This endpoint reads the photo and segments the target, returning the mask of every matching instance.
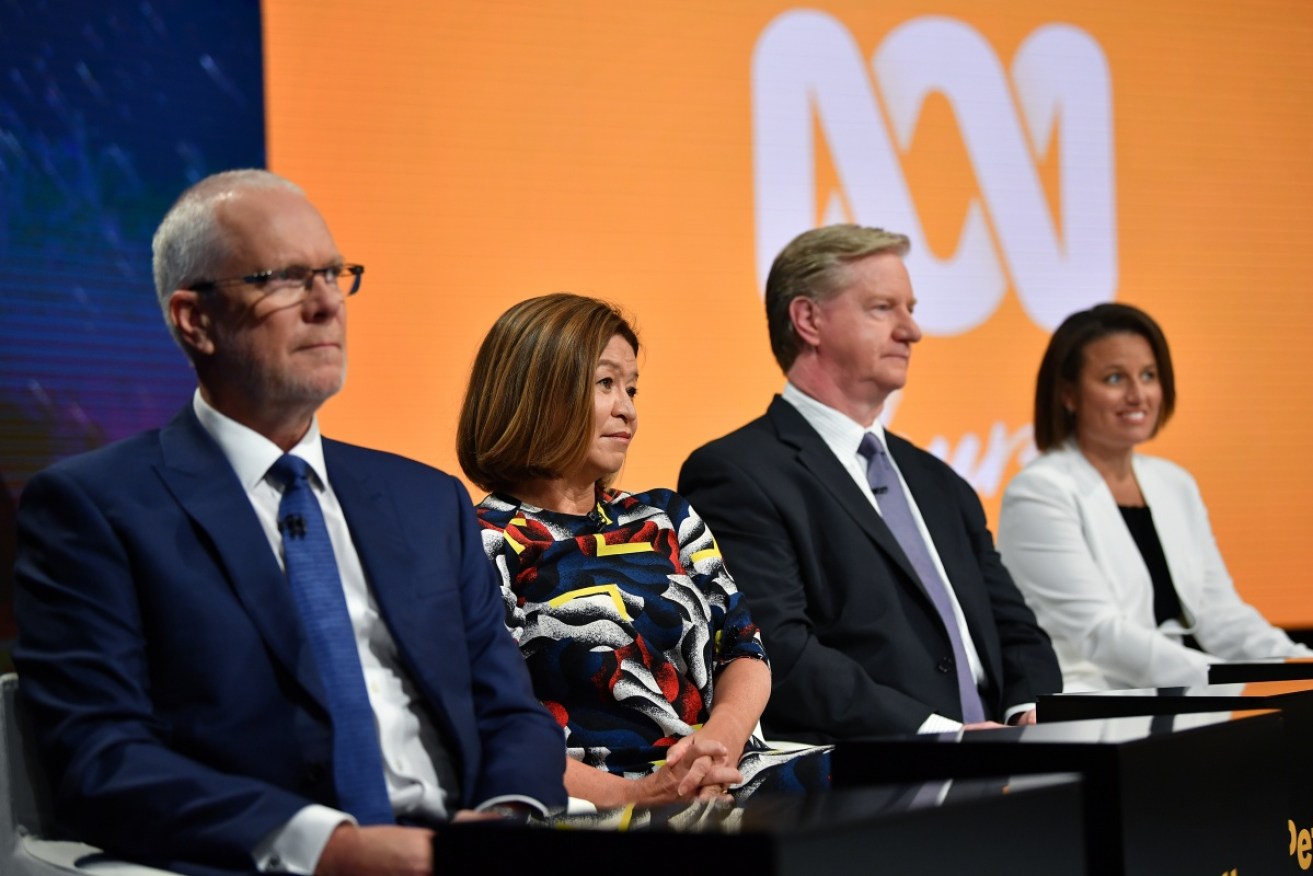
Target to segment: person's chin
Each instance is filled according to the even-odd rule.
[[[290,403],[309,403],[322,404],[343,389],[345,381],[345,367],[334,371],[285,384],[280,394]]]
[[[879,389],[884,397],[903,389],[906,383],[906,373],[896,373],[892,374],[886,373],[881,380],[877,381]]]

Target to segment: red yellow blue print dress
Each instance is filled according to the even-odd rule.
[[[716,670],[736,658],[766,659],[759,636],[725,567],[710,531],[687,503],[671,491],[661,490],[635,495],[602,496],[593,515],[573,515],[536,509],[495,493],[477,507],[485,550],[501,575],[509,627],[524,653],[537,695],[563,728],[571,757],[618,774],[641,775],[651,771],[670,745],[692,732],[708,718]]]
[[[477,508],[484,549],[501,576],[508,626],[525,656],[536,694],[563,728],[569,756],[615,774],[637,777],[654,771],[664,759],[667,748],[699,727],[709,716],[717,670],[736,659],[767,659],[760,638],[709,529],[688,503],[670,490],[655,490],[638,494],[599,494],[596,510],[588,516],[541,510],[502,494],[489,495]],[[794,760],[794,755],[769,751],[760,740],[750,739],[739,765],[746,793],[776,772],[770,783],[791,791],[828,783],[828,758],[805,771],[825,773],[814,780],[797,777],[795,766],[783,771],[768,768]]]

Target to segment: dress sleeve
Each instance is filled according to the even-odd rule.
[[[730,662],[740,658],[767,659],[759,631],[725,564],[716,540],[707,525],[690,505],[675,495],[671,516],[678,528],[681,563],[710,604],[716,668],[721,669]]]
[[[1197,641],[1211,654],[1230,660],[1257,659],[1272,657],[1305,657],[1313,655],[1313,650],[1291,640],[1285,632],[1269,623],[1256,609],[1244,601],[1237,592],[1221,556],[1202,497],[1193,478],[1182,472],[1186,482],[1192,532],[1195,538],[1194,553],[1202,569],[1202,582],[1194,605]]]

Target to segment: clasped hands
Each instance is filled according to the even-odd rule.
[[[669,749],[665,763],[655,772],[637,781],[643,787],[638,802],[648,806],[691,800],[711,800],[726,796],[729,787],[742,781],[742,775],[731,760],[729,748],[722,742],[699,731],[682,738]]]

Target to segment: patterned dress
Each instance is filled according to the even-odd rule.
[[[538,696],[564,729],[569,756],[590,765],[636,779],[659,768],[670,745],[699,728],[708,717],[717,672],[734,659],[766,659],[759,634],[724,564],[712,534],[687,502],[667,489],[637,494],[600,494],[593,514],[573,515],[535,508],[498,493],[478,505],[484,549],[500,573],[509,627],[524,654]],[[828,783],[828,757],[800,767],[795,754],[770,751],[754,736],[738,766],[746,779],[736,797],[765,785],[780,790],[800,790]],[[787,763],[788,770],[766,769]]]

